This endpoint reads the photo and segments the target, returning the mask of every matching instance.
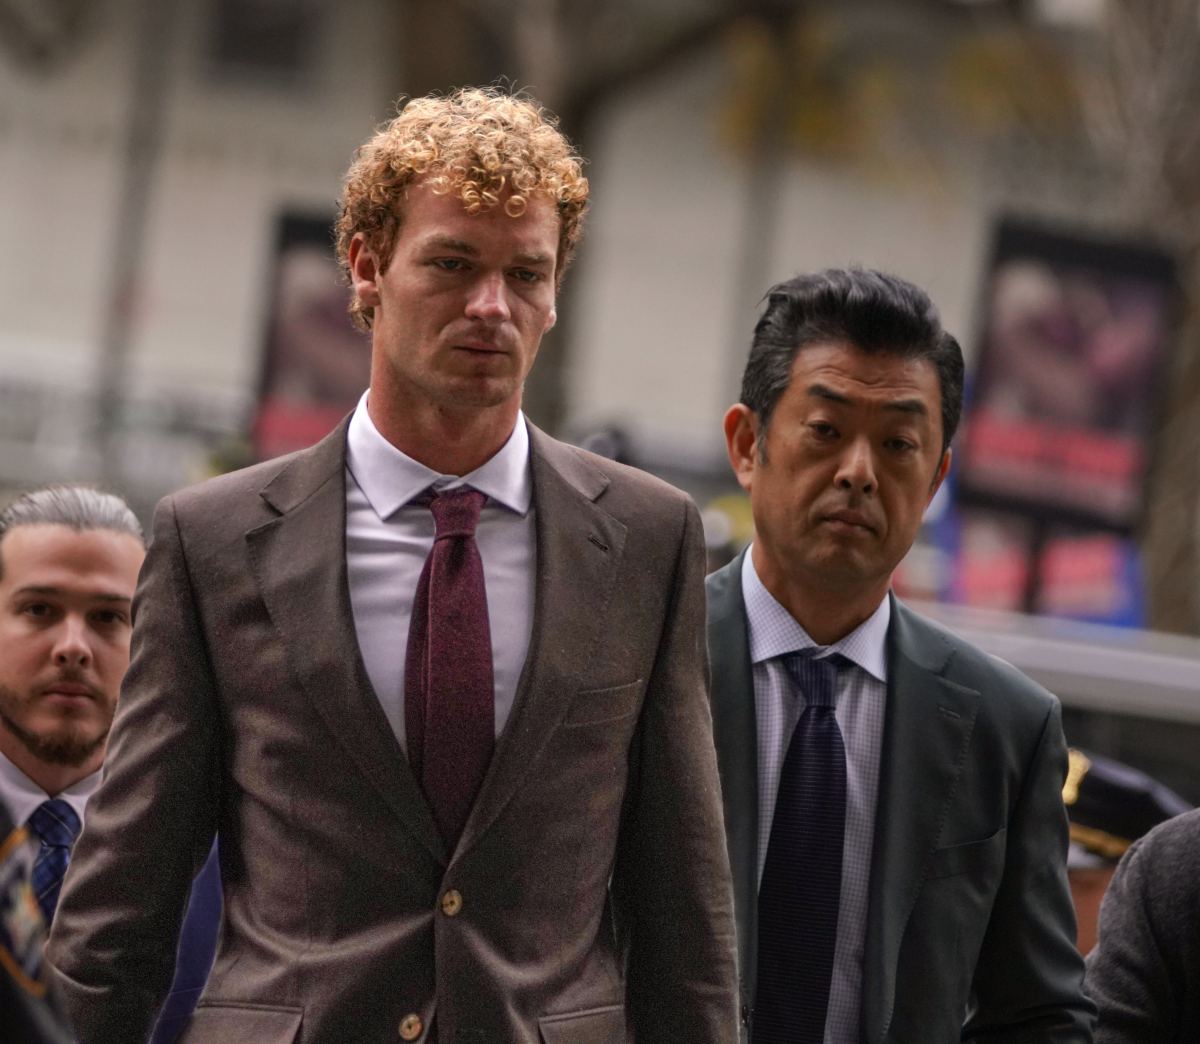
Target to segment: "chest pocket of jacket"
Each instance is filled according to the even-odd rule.
[[[578,692],[572,700],[562,724],[571,727],[617,721],[634,713],[639,709],[642,680],[638,679],[633,682],[617,686]]]
[[[539,1028],[543,1044],[626,1044],[624,1008],[619,1005],[560,1015],[546,1016],[539,1019]]]
[[[989,869],[998,867],[1002,861],[1005,849],[1006,829],[1002,828],[988,838],[959,844],[938,849],[933,854],[925,880],[929,881],[973,873],[986,873]]]
[[[299,1034],[303,1012],[300,1008],[214,1002],[198,1006],[179,1040],[179,1044],[292,1044]]]

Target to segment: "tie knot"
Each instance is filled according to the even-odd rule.
[[[45,801],[35,809],[28,819],[28,825],[44,845],[70,849],[79,833],[81,826],[80,819],[69,803],[58,798]]]
[[[821,656],[824,650],[816,647],[788,654],[783,658],[786,669],[805,697],[808,706],[834,707],[836,703],[838,672],[842,665],[849,662],[839,652]]]
[[[482,507],[487,498],[485,494],[469,488],[463,487],[440,493],[434,492],[429,496],[429,506],[435,522],[435,540],[456,537],[470,537],[474,535],[479,519]]]

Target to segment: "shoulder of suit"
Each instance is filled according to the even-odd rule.
[[[341,475],[345,467],[346,433],[350,418],[346,417],[329,434],[313,445],[199,482],[167,497],[163,501],[173,501],[177,508],[195,505],[209,507],[227,498],[237,498],[250,495],[257,500],[262,492],[282,478],[288,484],[307,490],[321,485],[328,477]]]
[[[1027,705],[1044,712],[1057,702],[1056,697],[1042,686],[1003,658],[987,652],[939,623],[915,611],[896,598],[893,604],[895,626],[904,627],[916,640],[929,645],[942,647],[947,655],[945,675],[948,679],[978,690],[986,696],[996,695],[1015,705]]]
[[[612,482],[614,489],[627,490],[638,497],[656,497],[674,503],[688,503],[691,499],[685,492],[665,481],[643,470],[604,458],[589,454],[595,464],[605,472]],[[580,453],[587,452],[579,449]]]
[[[1191,948],[1196,917],[1200,915],[1200,809],[1194,809],[1161,823],[1135,842],[1122,859],[1118,874],[1122,879],[1121,894],[1132,892],[1138,900],[1136,904],[1122,903],[1125,917],[1151,918],[1156,930],[1169,939],[1185,938]],[[1122,917],[1106,903],[1106,916],[1118,926]]]
[[[671,504],[691,504],[691,498],[683,491],[656,476],[635,467],[618,462],[548,436],[539,431],[534,439],[538,448],[553,463],[560,467],[575,468],[590,471],[608,483],[602,497],[614,495]]]
[[[178,506],[197,502],[207,502],[225,497],[249,494],[256,496],[295,460],[310,450],[302,450],[208,478],[178,491],[170,496]]]
[[[264,495],[269,488],[292,487],[314,490],[342,474],[345,466],[343,455],[335,441],[338,435],[336,431],[316,445],[205,480],[164,497],[156,510],[155,533],[159,526],[158,514],[170,512],[181,534],[199,536],[207,546],[220,547],[231,541],[240,541],[247,531],[276,517],[277,513]],[[293,493],[284,499],[303,499],[300,494]],[[296,475],[305,475],[297,484]]]
[[[1192,809],[1157,825],[1141,838],[1134,842],[1131,851],[1139,852],[1143,860],[1153,867],[1176,872],[1184,870],[1191,879],[1200,883],[1200,809]]]
[[[731,561],[710,573],[706,578],[706,589],[709,601],[710,616],[715,604],[731,596],[737,596],[740,601],[741,587],[741,578],[744,554],[737,554]]]

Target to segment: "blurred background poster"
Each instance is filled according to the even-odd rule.
[[[261,380],[253,427],[253,454],[261,460],[310,445],[328,433],[354,406],[369,382],[370,339],[352,325],[347,309],[351,295],[333,255],[330,219],[285,212],[279,219],[275,268]]]
[[[922,543],[896,576],[900,592],[979,608],[1036,613],[1129,627],[1146,625],[1145,576],[1134,535],[1142,519],[1156,436],[1156,420],[1174,320],[1175,274],[1171,257],[1149,245],[1090,239],[1007,218],[997,225],[991,257],[983,277],[975,374],[951,480],[930,513]]]
[[[991,265],[986,277],[978,370],[958,466],[959,489],[964,498],[1128,533],[1137,525],[1151,453],[1154,419],[1171,320],[1174,274],[1170,257],[1147,246],[1090,241],[1007,220],[998,227]]]

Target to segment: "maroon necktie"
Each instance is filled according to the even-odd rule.
[[[405,707],[406,739],[410,763],[432,809],[443,838],[452,849],[456,845],[491,759],[495,736],[492,655],[483,568],[474,533],[486,495],[466,488],[427,495],[418,502],[428,503],[435,521],[435,541],[419,577],[410,624],[405,672]]]

